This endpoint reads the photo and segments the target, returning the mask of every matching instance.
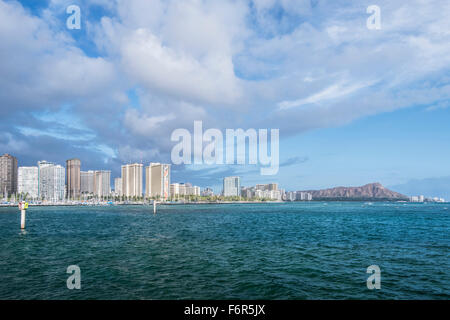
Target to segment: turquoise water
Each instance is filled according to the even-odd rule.
[[[32,207],[27,211],[27,231],[20,231],[20,216],[17,208],[0,208],[0,299],[450,299],[449,248],[450,204],[362,203],[336,203],[314,202],[308,203],[204,205],[160,206],[157,216],[152,214],[152,208],[139,206],[92,207]],[[66,270],[69,265],[78,265],[81,270],[81,290],[69,290],[66,286],[67,275]],[[381,290],[367,290],[368,265],[378,265],[381,269]]]

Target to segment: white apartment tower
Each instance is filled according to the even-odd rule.
[[[121,180],[122,178],[122,194],[127,197],[141,197],[143,193],[143,164],[129,164],[121,166],[122,175]]]
[[[167,200],[170,196],[170,164],[150,163],[150,165],[146,167],[146,197],[159,197],[163,200]]]
[[[111,191],[111,185],[110,187],[111,180],[110,175],[111,177],[111,171],[108,171],[102,170],[100,171],[95,171],[94,174],[94,195],[98,197],[106,196],[110,195]]]
[[[38,192],[41,199],[53,202],[62,201],[65,197],[65,168],[60,165],[45,161],[38,161],[38,170],[39,182],[38,186],[39,190]]]
[[[38,167],[34,166],[35,167],[18,167],[18,193],[22,195],[27,197],[27,199],[37,199],[39,196],[39,182]]]
[[[115,178],[114,183],[115,194],[118,196],[122,196],[122,178],[118,177],[120,178]]]
[[[225,177],[223,180],[223,195],[226,196],[239,196],[241,188],[240,183],[240,177],[236,176],[231,176],[233,177]]]

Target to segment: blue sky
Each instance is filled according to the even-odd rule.
[[[114,177],[120,174],[120,165],[127,162],[170,162],[171,132],[178,128],[192,129],[194,120],[202,120],[205,128],[280,129],[280,170],[276,176],[261,176],[254,166],[173,166],[172,180],[213,187],[220,192],[222,176],[240,174],[244,185],[274,181],[287,190],[315,189],[336,186],[353,186],[379,182],[400,192],[450,198],[449,104],[450,90],[450,22],[447,16],[450,6],[447,1],[393,1],[251,0],[233,1],[83,0],[13,1],[0,0],[0,153],[8,152],[19,158],[19,165],[32,165],[43,159],[63,164],[66,158],[80,157],[84,170],[111,169]],[[381,8],[381,30],[368,30],[366,8],[374,3]],[[81,12],[81,30],[68,30],[66,8],[73,4],[79,5]]]

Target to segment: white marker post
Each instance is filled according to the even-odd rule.
[[[21,229],[25,229],[26,217],[26,210],[28,207],[28,203],[26,202],[19,202],[19,208],[21,212]]]
[[[153,213],[156,214],[156,202],[154,199],[153,204]]]

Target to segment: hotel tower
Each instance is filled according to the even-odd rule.
[[[80,176],[81,161],[78,159],[71,159],[66,161],[66,190],[68,199],[76,199],[80,197],[81,191],[81,174]]]
[[[142,197],[143,191],[143,165],[135,163],[136,164],[129,164],[121,166],[122,176],[122,194],[126,197]]]
[[[146,197],[158,197],[162,200],[167,200],[170,196],[170,164],[150,163],[150,165],[146,167]]]

